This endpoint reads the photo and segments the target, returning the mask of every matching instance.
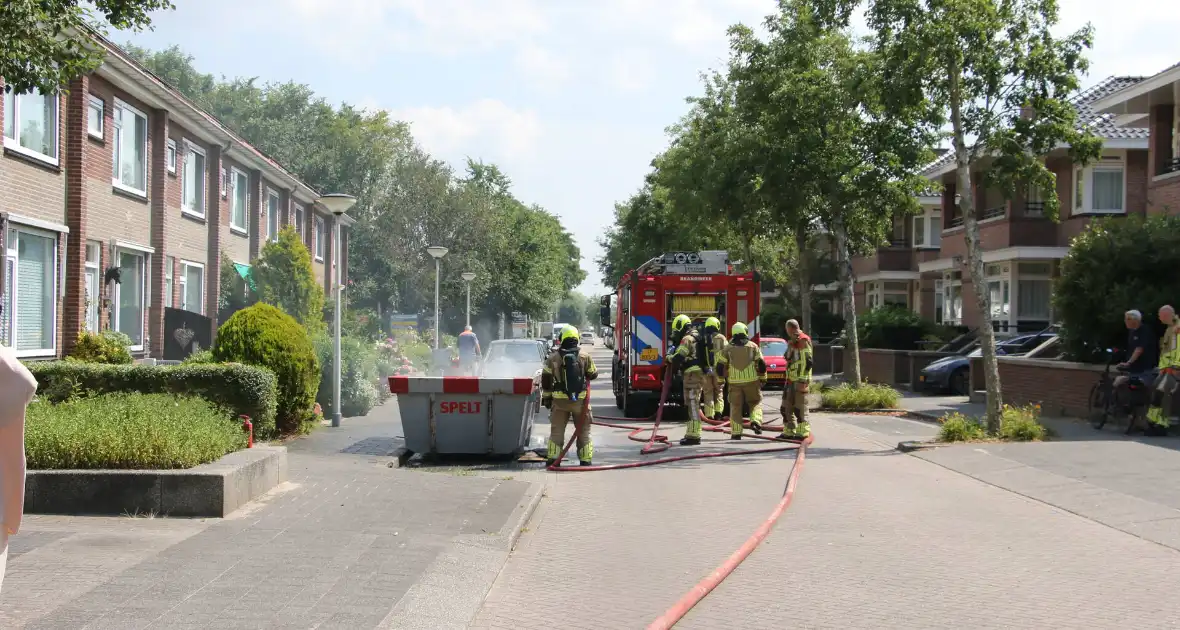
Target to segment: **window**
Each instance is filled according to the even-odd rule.
[[[57,263],[57,236],[52,233],[12,226],[7,234],[6,261],[6,290],[4,296],[4,343],[14,349],[19,356],[40,356],[53,355],[56,349]]]
[[[945,275],[942,283],[943,289],[943,316],[945,324],[961,324],[962,320],[962,294],[961,277],[960,272],[956,272]]]
[[[295,205],[294,218],[295,216],[295,228],[300,237],[301,241],[305,241],[304,234],[305,236],[305,215],[303,206],[299,205]]]
[[[120,273],[120,282],[115,285],[114,329],[127,335],[132,341],[132,350],[142,350],[144,346],[144,316],[146,308],[146,255],[137,251],[118,250],[117,255],[118,266]]]
[[[945,300],[943,284],[942,280],[935,281],[934,302],[934,322],[940,325],[945,323],[945,314],[944,310]]]
[[[1026,320],[1047,321],[1051,319],[1052,273],[1052,262],[1022,262],[1017,265],[1017,300],[1016,307],[1018,320]]]
[[[242,233],[248,233],[248,215],[249,187],[248,178],[246,174],[236,169],[231,169],[232,197],[231,202],[231,228]]]
[[[89,98],[87,128],[88,134],[92,137],[99,139],[103,139],[104,119],[104,101],[100,98],[91,94]]]
[[[101,269],[101,242],[91,241],[86,244],[85,281],[85,299],[86,329],[91,332],[99,332],[101,297],[102,276]]]
[[[182,189],[182,208],[184,212],[201,217],[205,217],[206,161],[206,154],[201,148],[185,140],[186,154],[183,166]]]
[[[267,206],[267,230],[266,234],[269,241],[273,242],[277,242],[278,238],[279,214],[279,195],[273,191],[268,191]]]
[[[1102,162],[1086,169],[1078,168],[1074,170],[1074,214],[1096,213],[1101,214],[1120,214],[1125,212],[1125,170],[1121,158],[1104,157]]]
[[[180,291],[181,309],[196,313],[203,314],[204,275],[204,268],[202,264],[181,260]]]
[[[317,261],[323,261],[325,257],[326,243],[326,225],[323,217],[315,216],[314,251],[314,256]]]
[[[4,146],[16,152],[32,156],[56,165],[58,160],[59,99],[57,95],[44,95],[36,91],[26,94],[4,94]]]
[[[914,246],[918,248],[930,248],[934,249],[940,247],[942,227],[941,210],[926,209],[923,213],[913,217]]]
[[[166,167],[168,172],[172,174],[176,174],[177,162],[177,147],[174,139],[168,138],[166,146]]]
[[[883,289],[882,303],[885,305],[891,305],[909,308],[909,283],[904,281],[887,281],[882,283]]]
[[[220,170],[220,176],[219,180],[220,184],[220,194],[222,199],[227,198],[227,191],[229,183],[228,178],[228,173],[226,168],[222,167]]]
[[[145,114],[116,98],[113,120],[114,127],[113,158],[113,186],[141,195],[146,196],[147,184],[147,118]]]
[[[993,320],[998,320],[1007,321],[1010,313],[1010,282],[1006,279],[988,280],[988,287],[991,306],[991,315]]]
[[[173,291],[174,281],[174,257],[168,256],[165,260],[164,275],[165,273],[164,302],[164,306],[171,309],[174,305]]]
[[[873,310],[881,305],[879,292],[877,283],[866,283],[866,294],[865,303],[868,310]]]

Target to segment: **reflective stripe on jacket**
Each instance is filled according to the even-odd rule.
[[[1160,355],[1158,365],[1159,369],[1164,369],[1169,368],[1176,369],[1180,368],[1180,317],[1174,319],[1172,323],[1164,333],[1160,342]]]
[[[675,354],[682,357],[684,359],[683,363],[686,367],[682,370],[686,374],[702,371],[701,367],[696,364],[697,336],[698,333],[694,330],[685,334],[680,343]]]
[[[757,381],[761,378],[757,371],[758,360],[763,358],[761,348],[751,340],[742,345],[727,344],[721,356],[721,361],[728,365],[727,381],[732,385],[744,384]]]
[[[810,337],[800,332],[799,339],[789,341],[786,359],[788,363],[786,377],[787,382],[791,383],[798,382],[810,382],[812,378],[813,351]]]

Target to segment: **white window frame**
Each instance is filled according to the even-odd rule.
[[[227,169],[224,166],[220,168],[220,197],[226,200],[229,186],[229,174]]]
[[[231,166],[230,171],[231,187],[230,204],[230,223],[231,231],[244,235],[249,235],[249,214],[250,194],[249,177],[245,172]],[[244,224],[242,225],[235,223],[235,214],[234,210],[237,197],[237,188],[244,183],[245,195],[242,201],[242,217]]]
[[[175,139],[168,137],[166,145],[166,168],[167,172],[173,175],[176,175],[177,169],[177,145]]]
[[[206,278],[205,277],[205,264],[181,259],[180,262],[180,277],[178,280],[180,287],[181,301],[179,307],[180,309],[203,315],[204,313],[205,291]],[[188,307],[187,301],[188,269],[190,267],[201,269],[200,295],[198,307],[194,310]]]
[[[942,283],[944,295],[943,323],[947,325],[961,325],[963,320],[963,293],[961,276],[957,277],[954,273],[949,272],[944,275]],[[955,294],[957,289],[957,297]]]
[[[930,249],[935,250],[940,249],[942,228],[941,221],[941,208],[928,208],[912,217],[913,238],[914,248],[919,249]],[[922,242],[918,243],[919,233],[922,238]],[[937,238],[939,243],[931,244]]]
[[[933,316],[935,324],[941,325],[945,323],[946,315],[946,310],[945,305],[946,297],[944,294],[944,281],[940,279],[935,281],[934,302]]]
[[[20,116],[20,101],[16,98],[17,94],[13,92],[5,94],[0,93],[0,98],[12,102],[13,128],[15,137],[10,137],[0,129],[0,136],[3,136],[3,146],[7,149],[17,153],[51,165],[58,166],[61,149],[61,99],[59,93],[51,100],[54,104],[53,124],[52,126],[54,155],[50,156],[33,149],[26,148],[19,143],[20,130],[19,126]],[[34,91],[39,95],[39,91]]]
[[[264,210],[264,214],[266,225],[265,235],[268,242],[278,242],[278,233],[281,228],[281,195],[275,190],[267,187],[266,206]],[[274,210],[274,222],[272,227],[271,218],[271,199],[275,199]]]
[[[150,268],[151,256],[149,252],[134,248],[115,246],[112,264],[116,267],[121,267],[121,255],[127,254],[139,257],[141,261],[141,311],[139,323],[141,329],[139,334],[140,344],[131,345],[128,349],[133,352],[142,352],[146,346],[147,338],[147,328],[144,320],[150,306],[148,277]],[[122,282],[115,284],[115,293],[114,297],[112,329],[120,332],[120,321],[122,317],[121,302]]]
[[[1127,213],[1127,172],[1126,161],[1123,156],[1105,155],[1098,162],[1086,167],[1075,166],[1071,206],[1073,215],[1123,215]],[[1115,172],[1120,171],[1122,175],[1122,209],[1093,209],[1094,195],[1094,172]],[[1079,183],[1081,187],[1081,200],[1078,199]]]
[[[174,289],[174,269],[175,259],[171,256],[166,256],[164,264],[164,282],[165,286],[164,295],[164,306],[167,308],[174,308],[173,287]]]
[[[90,94],[87,112],[87,132],[89,137],[102,140],[104,136],[104,130],[105,124],[104,120],[105,110],[105,102],[98,96]],[[90,114],[97,111],[97,122],[98,126],[97,130],[91,127],[91,121]]]
[[[1025,260],[1016,262],[1013,277],[1013,285],[1017,288],[1012,293],[1014,305],[1012,309],[1014,321],[1052,321],[1052,300],[1053,260]],[[1044,316],[1032,315],[1019,316],[1020,309],[1019,298],[1019,283],[1025,280],[1029,281],[1048,282],[1050,291],[1048,309]],[[1032,264],[1049,264],[1048,273],[1027,272],[1022,269],[1022,265],[1029,265]]]
[[[985,265],[985,285],[990,297],[993,284],[999,284],[998,289],[1001,297],[1000,304],[997,305],[995,300],[989,300],[992,312],[988,321],[1005,323],[1010,326],[1015,323],[1013,315],[1015,311],[1012,287],[1012,261],[998,263],[993,263]],[[1007,293],[1007,302],[1003,302],[1003,294]]]
[[[297,233],[300,237],[301,242],[305,242],[305,228],[304,224],[306,219],[304,206],[296,203],[294,206],[294,212],[295,228]]]
[[[208,192],[207,188],[208,160],[206,151],[197,144],[185,139],[183,143],[186,150],[181,181],[182,212],[191,216],[202,219],[206,218],[206,209]],[[201,189],[200,208],[189,207],[186,201],[188,188],[190,184],[187,170],[190,163],[196,163],[191,154],[201,155],[202,169],[197,175],[197,181]]]
[[[904,305],[892,304],[900,306],[904,306],[907,309],[912,309],[913,305],[911,299],[911,292],[910,281],[904,280],[884,280],[877,283],[880,289],[879,304],[883,306],[891,304],[885,300],[887,295],[905,295],[905,301]],[[892,282],[903,283],[907,285],[906,291],[901,291],[894,289],[888,289],[887,285]]]
[[[147,189],[150,185],[149,178],[149,166],[150,160],[148,152],[150,141],[150,119],[146,113],[116,97],[115,102],[115,114],[113,118],[116,135],[113,139],[112,146],[112,156],[113,164],[112,185],[116,188],[143,197],[147,197]],[[142,118],[145,126],[145,136],[143,146],[143,173],[144,189],[140,190],[121,181],[120,157],[122,152],[122,135],[120,131],[122,127],[122,121],[118,115],[120,109],[125,109]]]
[[[2,233],[5,256],[6,271],[10,271],[14,274],[10,282],[11,294],[8,298],[9,310],[1,315],[5,318],[9,338],[7,341],[17,357],[51,357],[57,354],[57,337],[60,332],[58,319],[59,307],[60,273],[62,269],[59,253],[61,234],[47,230],[40,229],[9,221],[7,232]],[[36,349],[16,350],[16,337],[18,328],[17,309],[20,288],[18,282],[19,248],[9,248],[10,236],[12,232],[29,234],[36,237],[52,239],[54,244],[53,251],[52,295],[51,332],[53,347]]]
[[[97,295],[89,296],[90,286],[89,280],[85,282],[85,290],[88,302],[85,306],[85,319],[86,329],[90,332],[95,333],[99,332],[101,317],[101,296],[104,280],[101,265],[101,259],[102,243],[98,241],[87,241],[85,248],[86,254],[84,280],[86,280],[85,273],[92,273],[97,281]],[[92,259],[91,252],[96,255]]]
[[[866,310],[870,311],[880,306],[881,304],[879,287],[877,282],[869,282],[865,284],[865,302]]]
[[[326,242],[327,236],[326,231],[326,222],[324,218],[318,215],[314,217],[314,248],[313,252],[314,260],[318,262],[324,262],[326,251]]]

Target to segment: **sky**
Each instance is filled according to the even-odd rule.
[[[423,148],[461,169],[468,156],[499,165],[513,181],[513,193],[527,203],[536,203],[558,215],[577,240],[588,277],[579,290],[591,295],[605,292],[594,260],[602,253],[596,241],[613,221],[613,207],[639,189],[653,157],[668,144],[664,130],[688,110],[684,98],[700,92],[700,73],[721,67],[727,54],[726,27],[737,22],[756,25],[776,7],[776,0],[173,0],[177,10],[155,14],[154,30],[115,38],[156,49],[176,44],[193,56],[199,70],[219,75],[305,83],[330,101],[386,110],[407,123]],[[1089,22],[1097,29],[1087,86],[1111,75],[1148,76],[1180,61],[1180,15],[1172,0],[1061,0],[1061,29],[1075,29]]]

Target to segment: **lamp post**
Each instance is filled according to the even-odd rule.
[[[434,258],[436,265],[435,299],[434,320],[434,349],[439,349],[440,345],[439,316],[440,273],[440,261],[448,252],[447,248],[439,246],[426,247],[428,254]]]
[[[333,225],[333,264],[335,268],[333,272],[335,295],[334,322],[333,404],[331,427],[340,427],[342,418],[341,407],[341,364],[342,360],[341,343],[341,328],[342,292],[340,266],[340,217],[357,202],[356,197],[340,193],[329,193],[318,198],[317,202],[331,213],[335,218]]]
[[[461,275],[466,284],[466,325],[470,327],[471,323],[470,316],[471,312],[470,295],[470,287],[471,281],[475,279],[476,274],[472,272],[466,272]]]

